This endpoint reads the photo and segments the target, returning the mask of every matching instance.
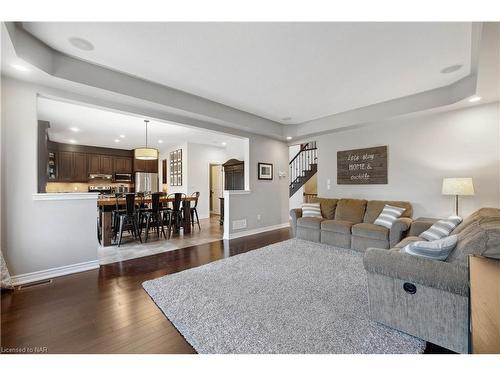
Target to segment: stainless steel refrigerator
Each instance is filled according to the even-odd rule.
[[[135,175],[135,192],[159,192],[159,182],[158,173],[154,173],[136,172]]]

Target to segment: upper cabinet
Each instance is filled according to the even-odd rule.
[[[44,185],[46,181],[63,182],[88,182],[89,178],[89,174],[103,174],[112,175],[114,179],[116,173],[127,174],[133,174],[133,152],[129,150],[125,150],[102,148],[87,146],[62,144],[48,141],[47,149],[44,158],[45,169],[42,177],[39,176],[39,184]],[[157,161],[147,161],[143,167],[143,171],[158,171],[158,165]]]
[[[66,151],[62,151],[58,153],[57,163],[58,169],[58,180],[66,182],[87,182],[88,178],[87,167],[87,155],[83,153],[74,152]]]
[[[223,164],[224,172],[225,190],[244,190],[244,162],[236,159],[231,159]]]
[[[159,173],[158,172],[158,160],[145,160],[135,159],[134,157],[134,169],[133,167],[134,172]]]
[[[132,158],[124,157],[115,157],[114,160],[114,172],[117,173],[124,173],[131,174],[133,170],[132,165]]]
[[[114,173],[113,162],[113,157],[108,155],[88,154],[87,158],[88,162],[88,174],[107,174],[111,175]]]

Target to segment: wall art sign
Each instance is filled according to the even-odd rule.
[[[341,185],[348,184],[387,184],[387,146],[376,147],[341,151],[337,151],[337,184]]]

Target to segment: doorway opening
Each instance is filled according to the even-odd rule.
[[[221,202],[223,198],[223,174],[222,170],[223,168],[221,164],[209,164],[209,184],[210,200],[209,207],[211,216],[222,216],[221,208],[223,209]]]

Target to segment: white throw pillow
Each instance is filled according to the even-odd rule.
[[[458,235],[453,235],[451,236],[445,237],[438,240],[430,241],[417,241],[409,244],[402,248],[401,252],[417,256],[424,257],[436,260],[445,261],[456,246],[458,241]]]
[[[426,231],[420,234],[420,238],[421,237],[427,240],[432,241],[446,237],[462,222],[461,218],[457,216],[451,216],[446,219],[440,220],[434,224]]]
[[[374,222],[374,224],[386,227],[390,230],[393,224],[402,214],[406,209],[404,208],[389,205],[385,204],[384,208],[378,217]]]
[[[315,217],[322,218],[320,203],[303,203],[302,206],[302,217]]]

